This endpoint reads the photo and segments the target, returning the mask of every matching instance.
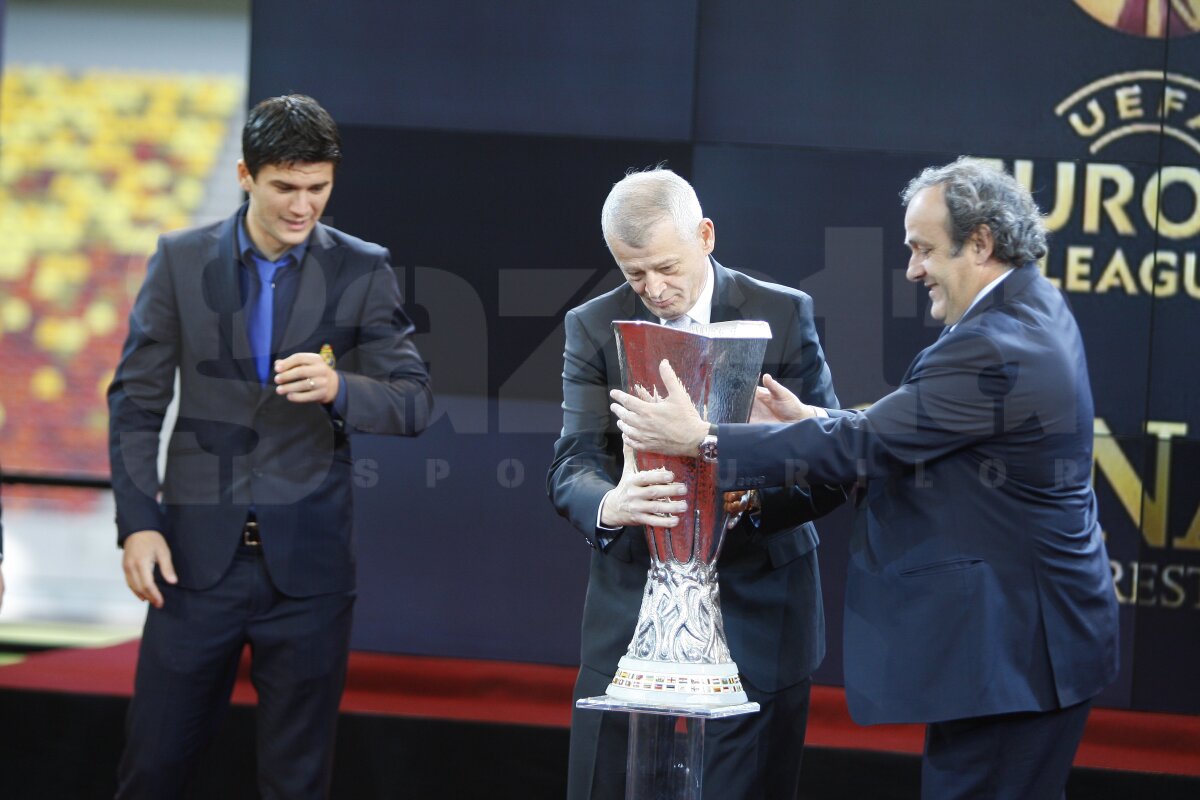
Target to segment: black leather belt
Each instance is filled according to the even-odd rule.
[[[243,526],[241,544],[248,547],[261,547],[260,529],[256,520],[252,519],[248,519]]]

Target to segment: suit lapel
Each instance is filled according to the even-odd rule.
[[[206,300],[209,308],[217,315],[221,357],[228,358],[232,362],[242,379],[256,385],[258,381],[253,362],[250,356],[251,351],[246,327],[246,316],[238,272],[241,267],[236,250],[236,226],[242,212],[240,210],[222,224],[218,230],[205,268],[204,281]]]
[[[961,325],[975,318],[991,309],[1002,305],[1025,289],[1038,273],[1038,268],[1033,264],[1028,264],[1021,267],[1016,268],[984,298],[964,315],[955,326]]]
[[[745,301],[744,295],[737,285],[729,271],[719,264],[715,259],[710,256],[715,281],[710,312],[710,322],[714,323],[739,320],[743,319],[741,308]]]

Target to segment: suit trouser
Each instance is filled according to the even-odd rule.
[[[758,713],[706,721],[703,784],[703,796],[730,800],[789,800],[797,796],[812,680],[808,679],[778,692],[762,692],[742,677],[743,685],[749,699],[762,705]],[[573,708],[571,729],[568,786],[568,800],[623,800],[625,792],[629,715],[625,713]],[[603,694],[613,675],[604,675],[585,666],[581,668],[574,692],[575,699]]]
[[[252,656],[251,678],[259,697],[256,712],[258,785],[262,798],[294,800],[328,797],[338,708],[344,684],[355,592],[290,598],[274,589],[261,556],[242,546],[225,576],[213,588],[197,591],[173,587],[159,580],[165,607],[149,609],[139,653],[134,692],[126,722],[126,743],[118,771],[118,798],[164,799],[182,797],[200,756],[225,717],[243,646],[249,643]]]
[[[1067,708],[1041,712],[1005,714],[928,724],[926,734],[925,752],[922,761],[921,797],[925,800],[1059,800],[1064,797],[1064,790],[1091,706],[1091,700]]]

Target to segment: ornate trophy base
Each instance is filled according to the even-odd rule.
[[[612,698],[630,703],[671,707],[702,707],[735,706],[747,703],[748,699],[741,685],[736,664],[732,661],[716,664],[691,664],[641,660],[626,655],[620,659],[617,671],[605,693]]]

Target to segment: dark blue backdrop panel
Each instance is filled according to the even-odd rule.
[[[610,186],[630,168],[665,161],[687,176],[691,173],[690,147],[667,143],[413,131],[352,125],[342,127],[346,154],[330,209],[331,222],[390,248],[423,356],[429,361],[437,398],[437,424],[416,440],[365,439],[355,444],[355,457],[377,478],[359,480],[356,524],[359,540],[361,587],[354,646],[387,651],[571,663],[578,660],[578,634],[588,554],[580,534],[556,515],[545,494],[544,480],[561,422],[562,318],[568,309],[621,281],[600,234],[599,211]]]
[[[728,264],[767,275],[771,280],[804,290],[812,296],[819,329],[841,403],[850,406],[874,401],[899,383],[913,355],[936,338],[938,326],[927,318],[916,288],[902,278],[906,262],[902,211],[897,192],[910,177],[930,162],[924,157],[787,148],[697,145],[694,159],[697,187],[719,230],[717,256]]]
[[[697,0],[589,2],[585,0],[512,0],[508,2],[441,2],[437,0],[341,0],[336,3],[310,3],[298,14],[294,1],[254,0],[252,17],[253,47],[250,92],[252,100],[292,91],[314,95],[343,124],[686,140],[691,134]]]
[[[1186,168],[1174,171],[1175,179],[1163,179],[1159,245],[1165,254],[1168,284],[1155,297],[1150,359],[1149,414],[1150,419],[1186,422],[1188,439],[1200,440],[1200,369],[1193,367],[1195,334],[1200,327],[1200,161],[1200,151],[1176,146],[1166,164]],[[1168,72],[1200,79],[1200,39],[1199,35],[1180,40],[1171,40],[1168,46]],[[1200,132],[1189,126],[1200,120],[1200,103],[1185,108],[1191,118],[1185,129],[1200,138]],[[1190,100],[1200,100],[1200,90],[1193,89],[1187,93]],[[1166,237],[1168,230],[1176,235]]]
[[[1116,589],[1124,607],[1134,610],[1135,637],[1132,656],[1134,679],[1132,700],[1135,708],[1159,711],[1186,711],[1200,714],[1200,682],[1192,679],[1198,654],[1197,617],[1200,613],[1200,480],[1200,443],[1194,435],[1186,440],[1173,440],[1170,447],[1171,495],[1164,499],[1160,488],[1149,496],[1168,500],[1164,524],[1160,527],[1156,520],[1144,517],[1136,564],[1127,559],[1121,561],[1122,573]],[[1146,436],[1146,462],[1152,462],[1163,443]]]
[[[600,233],[600,209],[610,187],[630,169],[664,161],[687,177],[691,172],[691,147],[675,143],[412,131],[350,125],[342,127],[345,156],[329,211],[333,222],[364,238],[386,245],[401,272],[407,304],[422,333],[418,345],[431,366],[436,393],[535,398],[556,403],[561,402],[562,319],[567,310],[620,279]],[[560,416],[546,430],[558,430]]]
[[[416,439],[365,437],[354,441],[359,592],[352,646],[361,649],[432,655],[578,664],[580,622],[590,552],[581,535],[557,515],[546,498],[545,483],[554,434],[463,434],[455,431],[449,416]],[[488,403],[484,398],[439,397],[439,402],[463,414],[473,413],[466,406]],[[522,412],[555,418],[558,407],[525,401]]]
[[[744,4],[735,0],[704,0],[701,7],[696,129],[697,141],[783,144],[956,154],[964,152],[1014,156],[1075,157],[1087,152],[1064,118],[1054,114],[1055,107],[1082,87],[1113,72],[1164,69],[1164,41],[1131,36],[1105,28],[1068,0],[1022,0],[965,4],[958,0],[925,0],[919,4],[848,0],[844,2]],[[1112,157],[1150,163],[1158,161],[1158,142],[1152,137],[1133,137],[1111,148]],[[1144,97],[1147,115],[1158,98]]]
[[[1180,435],[1200,441],[1200,370],[1197,366],[1196,342],[1200,324],[1200,249],[1197,245],[1200,239],[1194,238],[1182,247],[1172,247],[1164,242],[1160,257],[1171,259],[1164,271],[1177,288],[1171,297],[1155,298],[1152,310],[1152,327],[1146,332],[1150,347],[1149,360],[1149,381],[1146,391],[1148,405],[1147,419],[1184,423],[1188,430]]]

